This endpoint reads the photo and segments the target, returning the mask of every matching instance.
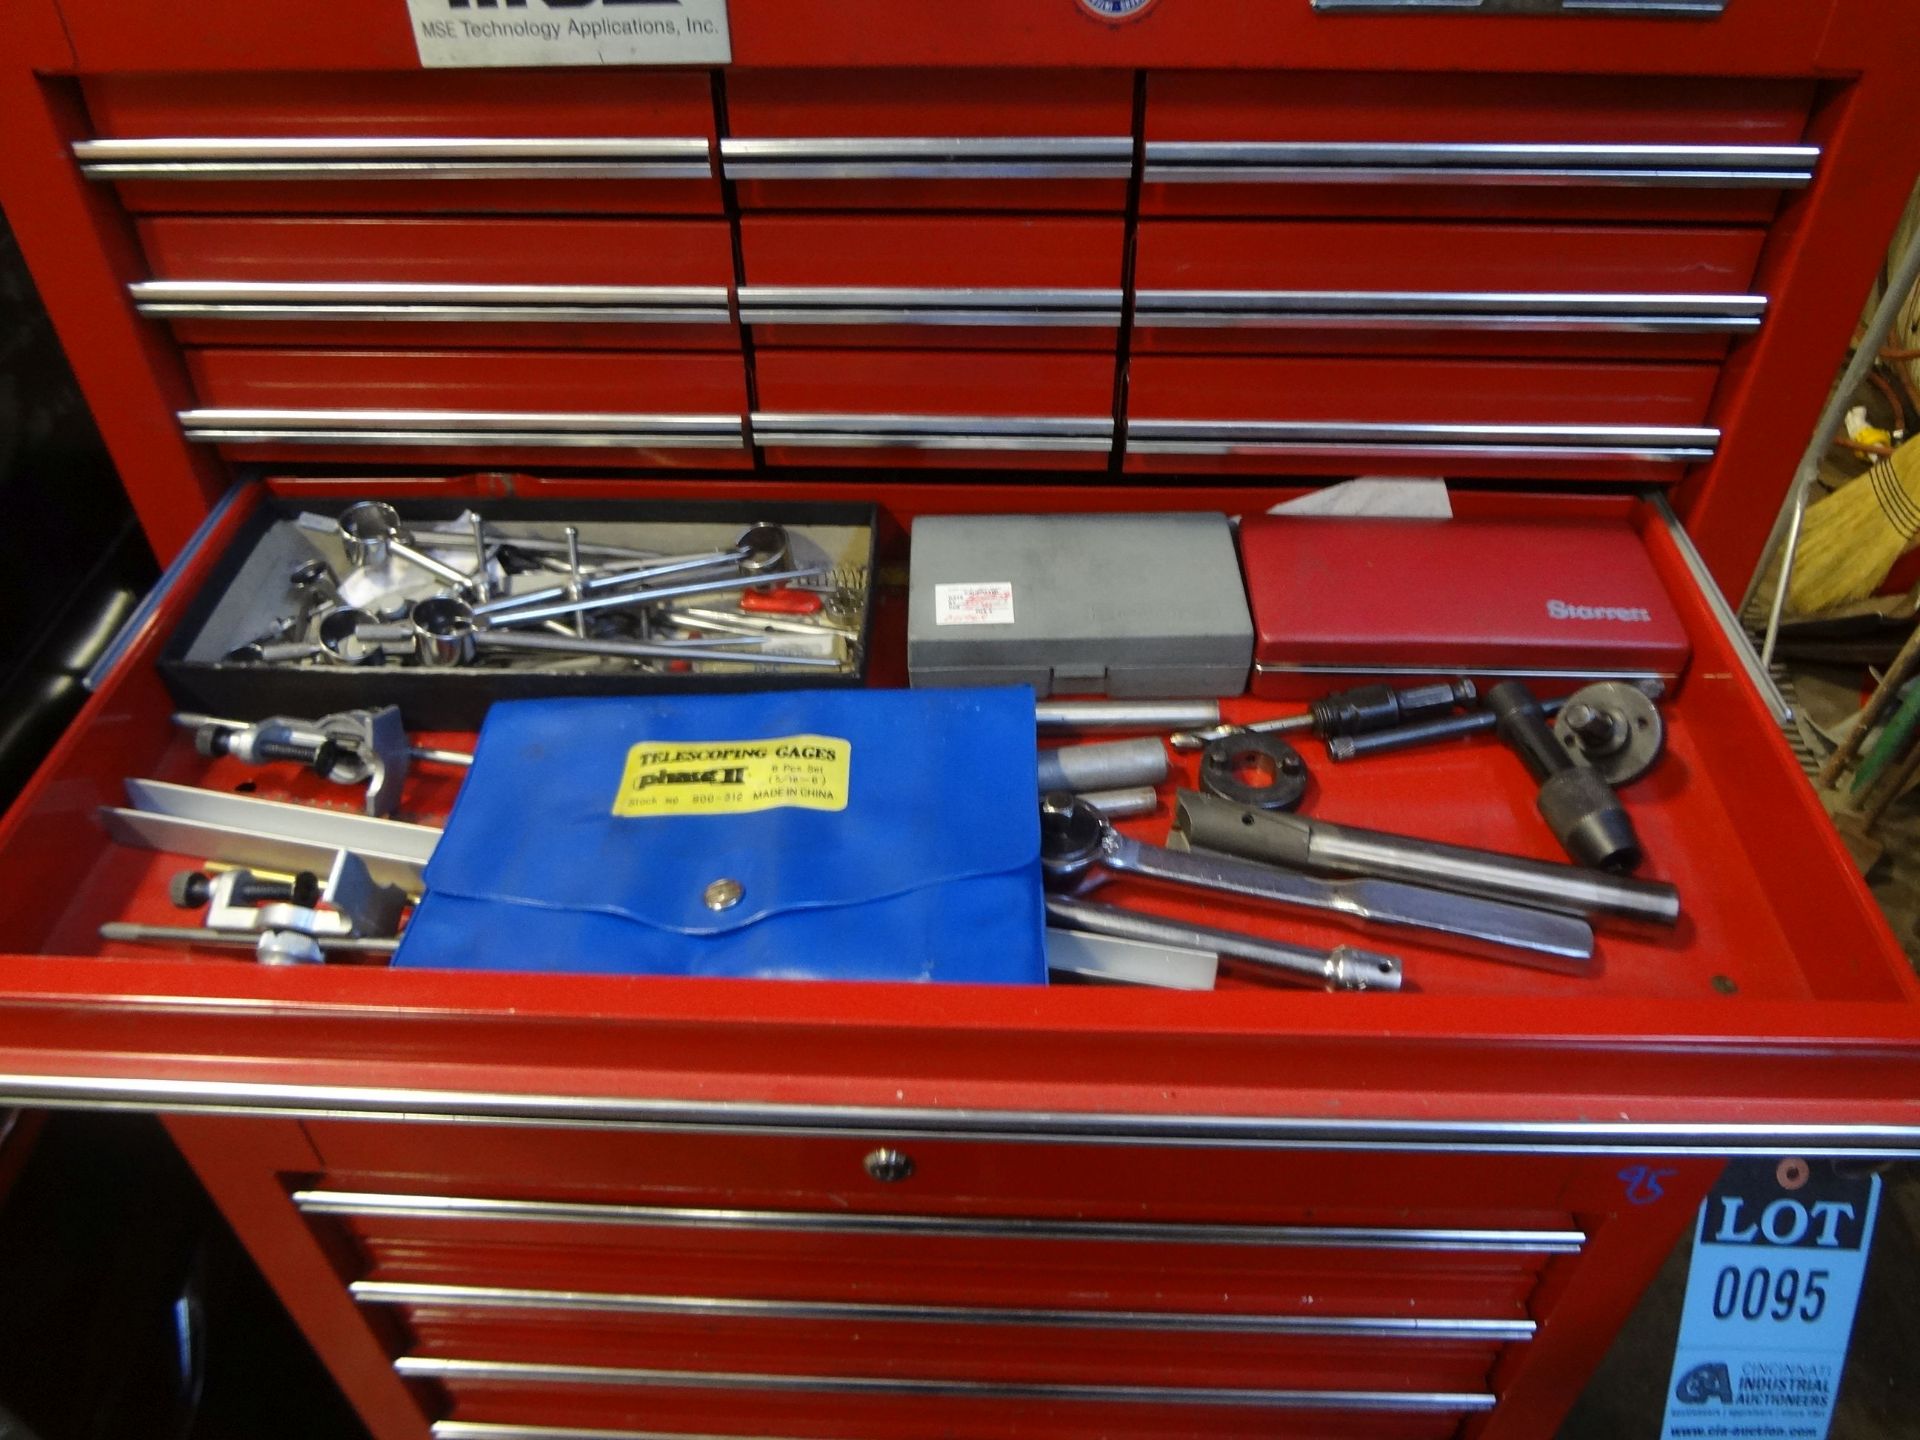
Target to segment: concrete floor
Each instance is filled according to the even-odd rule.
[[[1906,1166],[1887,1171],[1885,1191],[1831,1437],[1835,1440],[1920,1440],[1920,1283],[1920,1167]],[[1560,1431],[1558,1440],[1651,1440],[1659,1435],[1691,1248],[1690,1239],[1677,1246]]]

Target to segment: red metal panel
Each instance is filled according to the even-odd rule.
[[[1112,352],[1117,334],[1126,236],[1121,217],[933,215],[835,216],[749,214],[740,219],[743,283],[749,286],[806,287],[825,290],[879,287],[926,292],[961,290],[1098,290],[1112,292],[1111,319],[1083,326],[1053,325],[1024,327],[1004,321],[898,324],[754,323],[757,345],[1097,348]],[[925,311],[944,308],[936,295],[902,296],[888,303],[913,303]],[[1039,308],[1035,299],[1009,295],[990,302],[998,309]],[[950,316],[959,309],[949,301],[943,306]],[[812,303],[831,307],[830,295]]]
[[[1038,455],[1048,468],[1105,469],[1106,446],[1071,452],[980,443],[943,449],[920,449],[874,444],[854,447],[782,445],[769,438],[780,431],[779,417],[798,414],[843,418],[845,430],[881,434],[874,424],[890,416],[976,418],[987,422],[1028,418],[1083,420],[1093,425],[1110,425],[1113,390],[1113,361],[1104,355],[1056,352],[995,354],[961,351],[772,350],[756,356],[758,398],[753,431],[771,463],[812,466],[825,464],[900,467],[964,466],[971,468],[1032,467]]]
[[[1692,79],[1685,84],[1612,77],[1313,74],[1247,71],[1206,74],[1155,73],[1148,76],[1145,136],[1150,164],[1154,145],[1166,142],[1287,142],[1778,146],[1801,142],[1815,93],[1811,82]],[[1149,174],[1141,196],[1142,212],[1230,217],[1249,214],[1373,215],[1418,217],[1768,220],[1779,205],[1776,190],[1675,185],[1510,187],[1463,183],[1319,184],[1288,182],[1158,183]]]
[[[743,141],[782,139],[1125,138],[1133,134],[1132,77],[1122,73],[1034,72],[1008,70],[945,72],[934,87],[913,71],[854,72],[734,69],[725,79],[729,135]],[[1124,175],[1114,179],[743,179],[735,186],[741,205],[750,208],[987,208],[1021,210],[1122,210],[1128,186]]]
[[[247,218],[223,216],[168,216],[143,219],[137,227],[153,279],[173,281],[420,284],[474,286],[599,286],[710,287],[731,294],[733,265],[728,228],[722,220],[666,220],[446,218]],[[167,322],[185,344],[428,345],[644,348],[734,348],[739,340],[733,324],[467,322],[180,318]]]
[[[744,373],[738,356],[572,351],[384,351],[201,348],[187,354],[201,408],[286,410],[298,412],[391,411],[421,415],[420,430],[442,428],[434,416],[471,413],[741,417],[745,407]],[[440,444],[424,452],[436,463],[450,465],[547,464],[648,464],[745,465],[749,458],[743,449],[610,448],[562,450],[462,447]],[[364,462],[381,448],[364,444],[338,447],[272,440],[220,447],[240,456]],[[395,445],[391,455],[419,459],[419,448]],[[336,428],[357,428],[348,420]]]
[[[98,138],[365,139],[434,138],[541,138],[690,139],[708,142],[710,164],[715,125],[709,84],[701,73],[440,71],[347,77],[321,72],[260,75],[91,75],[83,84],[86,105]],[[115,186],[127,207],[143,212],[365,213],[612,212],[719,213],[718,180],[670,179],[423,180],[415,177],[389,180],[129,180]]]
[[[1259,0],[1156,3],[1135,15],[1107,21],[1079,0],[973,0],[964,13],[930,12],[922,23],[904,24],[897,0],[730,0],[733,55],[741,66],[991,66],[1018,63],[1065,67],[1224,66],[1350,67],[1361,54],[1383,67],[1436,70],[1478,68],[1577,73],[1606,68],[1665,74],[1697,72],[1706,53],[1718,73],[1779,74],[1810,64],[1834,11],[1832,0],[1735,0],[1721,17],[1701,22],[1605,17],[1339,15]],[[166,70],[408,69],[417,64],[405,8],[379,0],[338,0],[323,11],[284,4],[266,8],[240,0],[201,0],[191,27],[164,11],[145,12],[108,0],[63,0],[62,8],[83,65],[89,69]],[[1842,7],[1883,18],[1898,9],[1898,0]]]
[[[1276,222],[1148,219],[1139,226],[1134,277],[1138,291],[1418,292],[1494,295],[1748,295],[1767,232],[1755,228],[1344,221]],[[1133,331],[1134,352],[1381,353],[1716,357],[1728,348],[1725,334],[1651,333],[1598,334],[1571,330],[1425,329],[1409,322],[1387,332],[1352,328],[1155,326],[1143,311]]]
[[[1717,373],[1711,366],[1450,360],[1399,362],[1384,359],[1204,358],[1147,355],[1134,358],[1131,368],[1127,469],[1144,473],[1188,473],[1196,470],[1265,471],[1280,469],[1338,474],[1367,470],[1430,475],[1439,467],[1455,474],[1569,479],[1678,479],[1679,466],[1613,458],[1509,459],[1492,454],[1440,458],[1367,449],[1370,435],[1390,444],[1395,427],[1428,424],[1693,426],[1704,418]],[[1324,453],[1272,454],[1146,453],[1138,422],[1274,421],[1340,424],[1355,428],[1353,438],[1324,446]]]

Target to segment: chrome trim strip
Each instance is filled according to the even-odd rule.
[[[673,431],[689,434],[737,434],[740,416],[719,414],[680,414],[351,409],[201,408],[178,412],[183,425],[237,425],[255,428],[316,429],[430,429],[609,432],[625,429],[649,432]]]
[[[96,180],[495,179],[709,179],[713,173],[708,140],[702,137],[644,138],[596,137],[143,137],[81,140],[71,147],[84,175]]]
[[[1665,495],[1651,490],[1644,497],[1659,518],[1664,529],[1685,563],[1690,575],[1747,676],[1778,724],[1785,726],[1794,723],[1794,711],[1760,660],[1750,639]]]
[[[131,283],[128,288],[140,313],[155,318],[207,318],[261,320],[315,320],[684,323],[730,323],[727,287],[659,286],[492,285],[388,282],[253,282],[152,280]]]
[[[1141,290],[1136,296],[1135,325],[1146,327],[1369,329],[1400,328],[1640,333],[1741,332],[1759,329],[1768,302],[1765,296],[1571,293],[1375,292],[1216,290]]]
[[[388,430],[323,430],[226,427],[189,427],[185,431],[186,438],[197,443],[236,445],[264,444],[354,447],[568,449],[704,449],[737,450],[744,448],[743,438],[663,432],[617,431],[608,433],[474,430],[420,431]]]
[[[267,1082],[11,1072],[0,1074],[0,1105],[217,1114],[599,1129],[662,1133],[754,1134],[888,1140],[968,1138],[1014,1143],[1280,1150],[1726,1157],[1735,1153],[1792,1154],[1818,1158],[1887,1159],[1920,1156],[1920,1120],[1910,1124],[1615,1120],[1436,1120],[1384,1117],[1170,1115],[733,1102]]]
[[[259,443],[368,446],[461,447],[742,449],[746,445],[742,418],[734,416],[461,411],[221,409],[207,408],[178,412],[186,438],[197,442],[235,444]]]
[[[513,1200],[314,1189],[293,1192],[291,1199],[302,1214],[347,1217],[634,1226],[652,1228],[852,1235],[1312,1248],[1344,1248],[1471,1253],[1576,1254],[1586,1240],[1580,1230],[1383,1227],[1066,1220],[1013,1217],[967,1217],[877,1213],[699,1208],[589,1202]]]
[[[1177,455],[1420,455],[1495,458],[1616,458],[1668,462],[1711,460],[1721,433],[1712,427],[1592,425],[1433,424],[1233,420],[1225,421],[1130,419],[1125,430],[1129,453]]]
[[[1492,1410],[1496,1398],[1489,1393],[1371,1390],[1323,1390],[980,1381],[871,1376],[788,1374],[645,1368],[458,1359],[406,1355],[394,1360],[394,1370],[404,1378],[456,1382],[468,1380],[529,1384],[621,1386],[795,1394],[1149,1404],[1176,1406],[1407,1412],[1465,1413]]]
[[[1100,452],[1112,448],[1114,422],[1105,417],[1017,417],[982,415],[829,414],[758,411],[748,418],[754,442],[762,446],[826,448],[1047,452]]]
[[[913,137],[722,138],[720,145],[722,172],[728,179],[1127,179],[1133,171],[1132,137]]]
[[[1123,293],[1115,289],[1084,289],[742,286],[739,293],[742,320],[754,324],[789,324],[1091,327],[1116,328],[1122,319]]]
[[[350,1283],[350,1293],[361,1303],[455,1308],[534,1310],[721,1319],[733,1318],[888,1324],[935,1324],[1163,1332],[1328,1336],[1398,1340],[1530,1341],[1537,1330],[1532,1320],[1206,1313],[859,1303],[577,1292],[361,1280]]]
[[[1587,185],[1793,188],[1810,184],[1820,152],[1816,146],[1519,144],[1504,143],[1163,141],[1146,143],[1144,180],[1165,183],[1456,183],[1478,185]]]

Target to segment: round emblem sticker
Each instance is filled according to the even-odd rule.
[[[1157,0],[1079,0],[1081,9],[1100,19],[1111,21],[1127,20],[1139,17],[1154,4]]]

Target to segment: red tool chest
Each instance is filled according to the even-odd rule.
[[[730,0],[731,65],[693,68],[421,69],[405,0],[199,4],[190,15],[96,0],[26,0],[0,74],[0,193],[145,526],[174,568],[74,728],[0,827],[0,1100],[157,1110],[379,1440],[524,1440],[561,1435],[1548,1436],[1729,1154],[1895,1157],[1920,1153],[1920,989],[1781,739],[1769,695],[1713,583],[1738,591],[1755,560],[1920,159],[1906,99],[1920,18],[1895,0],[1535,7],[1526,15],[1326,0],[997,0],[935,9],[875,0]],[[1448,475],[1461,514],[1630,519],[1675,601],[1695,655],[1662,768],[1629,797],[1656,876],[1680,887],[1688,917],[1672,936],[1607,935],[1591,978],[1509,969],[1408,943],[1403,994],[1309,994],[1231,978],[1213,993],[644,980],[295,967],[102,943],[100,921],[163,916],[173,858],[113,847],[94,818],[133,775],[320,798],[309,786],[202,759],[170,724],[155,654],[259,494],[867,498],[885,513],[876,679],[900,684],[898,567],[916,514],[1137,509],[1259,511],[1322,478],[1361,472]],[[1497,749],[1390,756],[1317,778],[1316,815],[1546,856],[1525,774]],[[1236,923],[1329,944],[1345,932],[1225,904]],[[416,773],[402,813],[443,816],[454,782]],[[1193,919],[1204,908],[1142,890],[1137,904]],[[535,0],[494,17],[579,12]]]

